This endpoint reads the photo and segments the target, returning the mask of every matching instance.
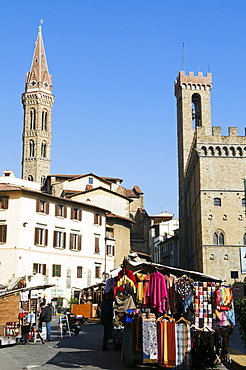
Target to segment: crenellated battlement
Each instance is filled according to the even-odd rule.
[[[212,127],[212,135],[205,135],[205,127],[197,127],[196,132],[196,148],[201,155],[233,157],[246,157],[246,130],[244,136],[238,136],[238,127],[228,127],[228,136],[221,136],[221,127]]]
[[[175,82],[175,93],[177,88],[192,90],[206,90],[210,91],[212,88],[212,75],[211,73],[207,73],[205,77],[202,72],[198,72],[198,76],[194,75],[194,72],[188,72],[190,73],[186,76],[184,71],[180,71],[178,76]]]

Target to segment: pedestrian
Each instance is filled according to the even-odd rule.
[[[102,302],[101,303],[101,319],[100,323],[104,326],[103,337],[103,346],[102,350],[105,351],[110,350],[107,346],[110,335],[111,337],[112,332],[112,328],[113,310],[112,303],[110,299],[110,295],[108,293],[104,293]]]
[[[52,308],[51,303],[49,303],[46,305],[40,304],[41,312],[40,311],[38,330],[41,331],[42,331],[42,323],[45,322],[46,324],[46,341],[50,341],[50,333],[51,329],[50,325],[52,318]]]

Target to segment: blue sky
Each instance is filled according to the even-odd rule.
[[[185,72],[213,72],[213,88],[211,93],[212,111],[212,126],[222,126],[222,133],[226,135],[228,126],[239,126],[239,135],[243,135],[246,121],[245,101],[246,31],[246,2],[242,0],[233,1],[149,0],[57,0],[41,1],[0,0],[1,21],[0,26],[1,61],[0,76],[0,121],[2,137],[0,148],[1,163],[0,170],[12,169],[19,178],[21,171],[23,112],[21,97],[25,84],[25,74],[30,68],[40,18],[44,20],[42,30],[49,70],[53,77],[53,92],[56,101],[53,110],[52,173],[81,174],[91,172],[101,176],[118,177],[124,180],[123,185],[128,188],[138,184],[145,194],[145,208],[150,215],[165,211],[178,215],[176,104],[174,94],[174,81],[182,67],[182,45],[185,44]]]

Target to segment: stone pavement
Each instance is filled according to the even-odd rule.
[[[230,345],[229,349],[229,353],[232,360],[232,367],[235,369],[246,369],[246,350],[243,341],[242,341],[239,329],[239,324],[236,323],[236,326],[235,326],[232,334],[230,335],[229,340],[229,345]]]
[[[102,351],[102,335],[103,327],[98,324],[88,324],[82,326],[82,330],[78,336],[60,338],[58,331],[58,318],[56,315],[52,321],[51,341],[43,344],[39,341],[25,345],[18,344],[13,346],[7,346],[0,348],[0,370],[19,370],[23,369],[46,370],[71,369],[104,370],[122,370],[127,368],[125,364],[121,361],[121,351],[114,351],[113,343],[109,343],[110,351]],[[139,361],[134,368],[143,369],[161,369],[154,364],[146,366]],[[235,332],[232,344],[235,348],[238,335]],[[223,364],[216,367],[216,370],[226,370]]]

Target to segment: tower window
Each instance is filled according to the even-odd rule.
[[[246,207],[246,199],[244,197],[242,200],[242,206],[245,207]]]
[[[221,206],[221,198],[214,198],[214,206]]]
[[[213,237],[213,244],[216,245],[224,245],[224,234],[221,232],[214,232]]]
[[[45,179],[46,179],[44,175],[42,176],[41,177],[41,185],[43,186],[45,183]]]
[[[30,130],[35,130],[36,126],[36,111],[35,109],[31,109],[30,112]]]
[[[202,125],[201,118],[201,98],[199,94],[196,93],[192,95],[192,118],[193,128],[197,127]]]
[[[33,181],[33,176],[31,175],[28,176],[28,181]]]
[[[34,153],[35,145],[33,140],[30,140],[29,145],[29,157],[34,157]]]
[[[41,157],[46,158],[46,151],[47,145],[44,141],[41,145]]]
[[[47,113],[46,111],[42,111],[42,129],[43,131],[47,131]]]
[[[244,233],[243,238],[243,245],[245,245],[246,247],[246,233]]]

